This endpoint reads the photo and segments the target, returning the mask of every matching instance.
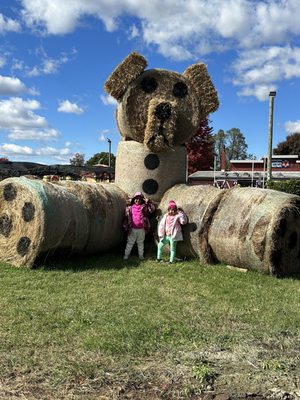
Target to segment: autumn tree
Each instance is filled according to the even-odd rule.
[[[194,136],[185,145],[187,150],[188,156],[188,173],[190,174],[199,170],[208,170],[213,167],[214,153],[214,145],[212,135],[212,129],[209,125],[209,121],[207,118],[203,118],[200,122],[199,128]]]
[[[293,133],[295,134],[288,135],[285,141],[279,143],[276,148],[273,149],[274,154],[281,155],[299,155],[300,153],[300,133]]]
[[[70,164],[74,166],[84,166],[85,162],[84,157],[86,156],[83,154],[79,153],[75,153],[73,157],[69,160]]]
[[[93,155],[86,163],[86,165],[91,166],[98,164],[102,164],[109,165],[109,152],[101,152]],[[115,167],[115,155],[111,153],[110,156],[110,165],[111,167]]]

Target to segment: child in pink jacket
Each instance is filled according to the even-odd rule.
[[[136,192],[131,200],[129,205],[126,208],[123,223],[123,228],[128,235],[127,240],[124,257],[123,257],[126,261],[129,257],[132,249],[135,243],[137,243],[138,253],[140,259],[143,260],[144,258],[144,244],[145,236],[150,230],[150,226],[149,215],[155,212],[155,206],[150,199],[145,198],[141,192]]]
[[[174,262],[176,254],[176,248],[177,242],[183,240],[182,230],[181,225],[187,224],[187,217],[183,210],[177,208],[177,206],[174,200],[170,200],[168,204],[167,213],[163,217],[160,222],[158,226],[158,232],[159,240],[157,252],[157,261],[160,262],[162,261],[162,251],[166,244],[169,244],[170,248],[170,257],[169,262],[172,263]]]

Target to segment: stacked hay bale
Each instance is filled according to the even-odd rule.
[[[70,189],[66,186],[76,183],[56,184],[22,178],[10,178],[0,182],[0,260],[5,261],[17,266],[32,266],[39,256],[63,250],[79,253],[92,253],[116,246],[120,242],[121,236],[120,229],[122,214],[126,204],[125,193],[109,184],[109,189],[99,185],[99,192],[95,188],[91,189],[87,183],[79,182]]]
[[[211,263],[215,262],[208,240],[209,227],[213,218],[215,212],[225,192],[212,186],[190,186],[179,184],[167,191],[163,197],[159,205],[159,209],[163,214],[166,212],[168,201],[173,198],[178,206],[182,208],[188,217],[188,223],[183,228],[184,241],[178,243],[178,250],[177,254],[182,257],[198,257],[202,263]]]
[[[139,190],[152,200],[159,202],[167,189],[176,184],[186,182],[186,166],[187,160],[186,151],[183,146],[174,147],[173,151],[157,154],[149,152],[146,146],[137,142],[131,141],[121,141],[118,146],[116,164],[116,175],[115,184],[130,195],[132,195]]]
[[[288,275],[300,271],[300,197],[276,191],[253,188],[236,188],[226,191],[212,220],[208,235],[208,242],[216,258],[222,263],[281,276]]]

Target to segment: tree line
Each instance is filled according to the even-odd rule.
[[[226,131],[221,129],[215,134],[213,134],[213,129],[208,118],[203,118],[195,135],[185,145],[188,155],[188,173],[190,174],[199,170],[210,170],[215,168],[219,170],[221,166],[221,156],[223,152],[226,160],[226,169],[228,168],[230,160],[256,159],[255,155],[247,152],[248,148],[245,137],[239,128],[232,128]],[[93,155],[89,160],[85,161],[85,155],[77,152],[70,160],[70,165],[81,166],[93,166],[97,164],[109,165],[109,156],[111,167],[115,167],[116,156],[107,152],[100,152]],[[286,140],[280,143],[273,149],[273,153],[279,155],[300,154],[300,133],[294,133],[287,136]]]

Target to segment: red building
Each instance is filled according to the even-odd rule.
[[[205,184],[214,185],[221,188],[228,188],[238,184],[242,186],[251,186],[264,187],[267,180],[267,157],[264,157],[260,160],[230,160],[230,164],[228,172],[224,170],[218,171],[198,171],[188,176],[188,181],[192,184]],[[272,179],[277,180],[300,179],[300,161],[298,155],[273,155],[272,160]]]
[[[298,155],[272,155],[272,170],[274,173],[282,171],[283,172],[300,172],[300,161]],[[267,164],[268,160],[266,156],[260,160],[230,160],[230,171],[267,171]]]

